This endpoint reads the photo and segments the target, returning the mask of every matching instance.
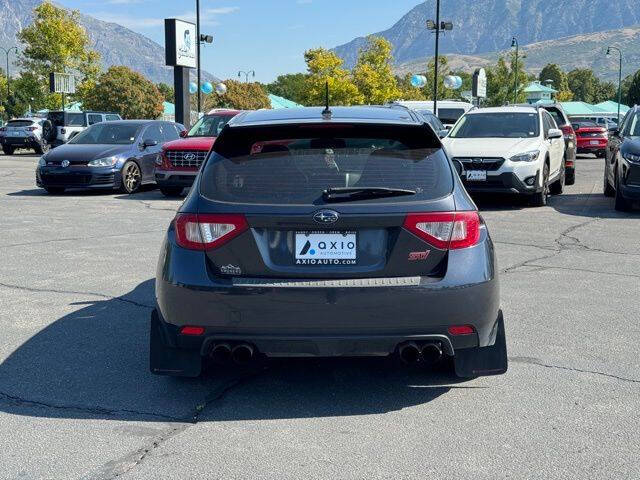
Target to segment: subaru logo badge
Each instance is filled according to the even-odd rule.
[[[66,160],[66,159],[61,162],[61,166],[64,168],[68,167],[70,164],[69,160]]]
[[[192,161],[196,159],[196,154],[192,153],[188,153],[183,156],[184,160],[188,161]]]
[[[332,210],[322,210],[314,214],[313,219],[318,223],[334,223],[339,219],[339,214]]]

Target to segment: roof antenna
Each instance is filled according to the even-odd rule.
[[[325,89],[325,101],[326,105],[324,110],[322,112],[323,119],[330,120],[332,116],[332,112],[330,108],[329,93],[329,84],[327,79]]]

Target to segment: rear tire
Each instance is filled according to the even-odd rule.
[[[603,185],[604,195],[607,197],[614,197],[615,193],[615,189],[611,186],[608,180],[607,170],[607,166],[605,162],[604,177],[604,187]]]
[[[50,150],[50,145],[44,140],[42,140],[34,149],[37,154],[42,155],[46,153]]]
[[[534,194],[531,200],[531,205],[535,207],[543,207],[547,205],[547,199],[549,191],[548,179],[549,175],[549,165],[545,162],[543,169],[543,181],[542,190]]]
[[[566,179],[566,169],[564,159],[563,161],[559,177],[550,187],[550,193],[554,195],[559,195],[563,193],[563,190]]]
[[[160,191],[164,196],[169,197],[175,197],[180,196],[183,190],[183,187],[159,187]]]
[[[60,194],[64,193],[65,189],[64,187],[44,187],[45,190],[50,194]]]
[[[631,209],[631,205],[629,201],[623,197],[620,189],[619,182],[616,177],[615,201],[615,210],[622,212],[627,212]]]
[[[2,148],[2,149],[5,155],[13,155],[15,148],[14,147],[6,146]]]
[[[565,181],[565,185],[569,186],[575,184],[575,167],[571,169],[567,170],[565,176],[566,174]]]

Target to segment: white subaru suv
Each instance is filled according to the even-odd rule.
[[[472,110],[464,114],[443,141],[446,151],[452,159],[461,162],[463,167],[462,178],[468,192],[501,192],[528,195],[533,206],[545,206],[548,194],[561,194],[565,183],[564,146],[563,131],[558,129],[554,119],[545,109],[534,106],[506,106]]]

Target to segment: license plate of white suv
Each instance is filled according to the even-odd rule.
[[[355,265],[357,260],[357,236],[355,232],[322,232],[318,231],[304,232],[300,231],[295,233],[295,265]]]
[[[466,177],[467,181],[486,181],[487,177],[486,171],[482,170],[468,170],[466,173]]]

